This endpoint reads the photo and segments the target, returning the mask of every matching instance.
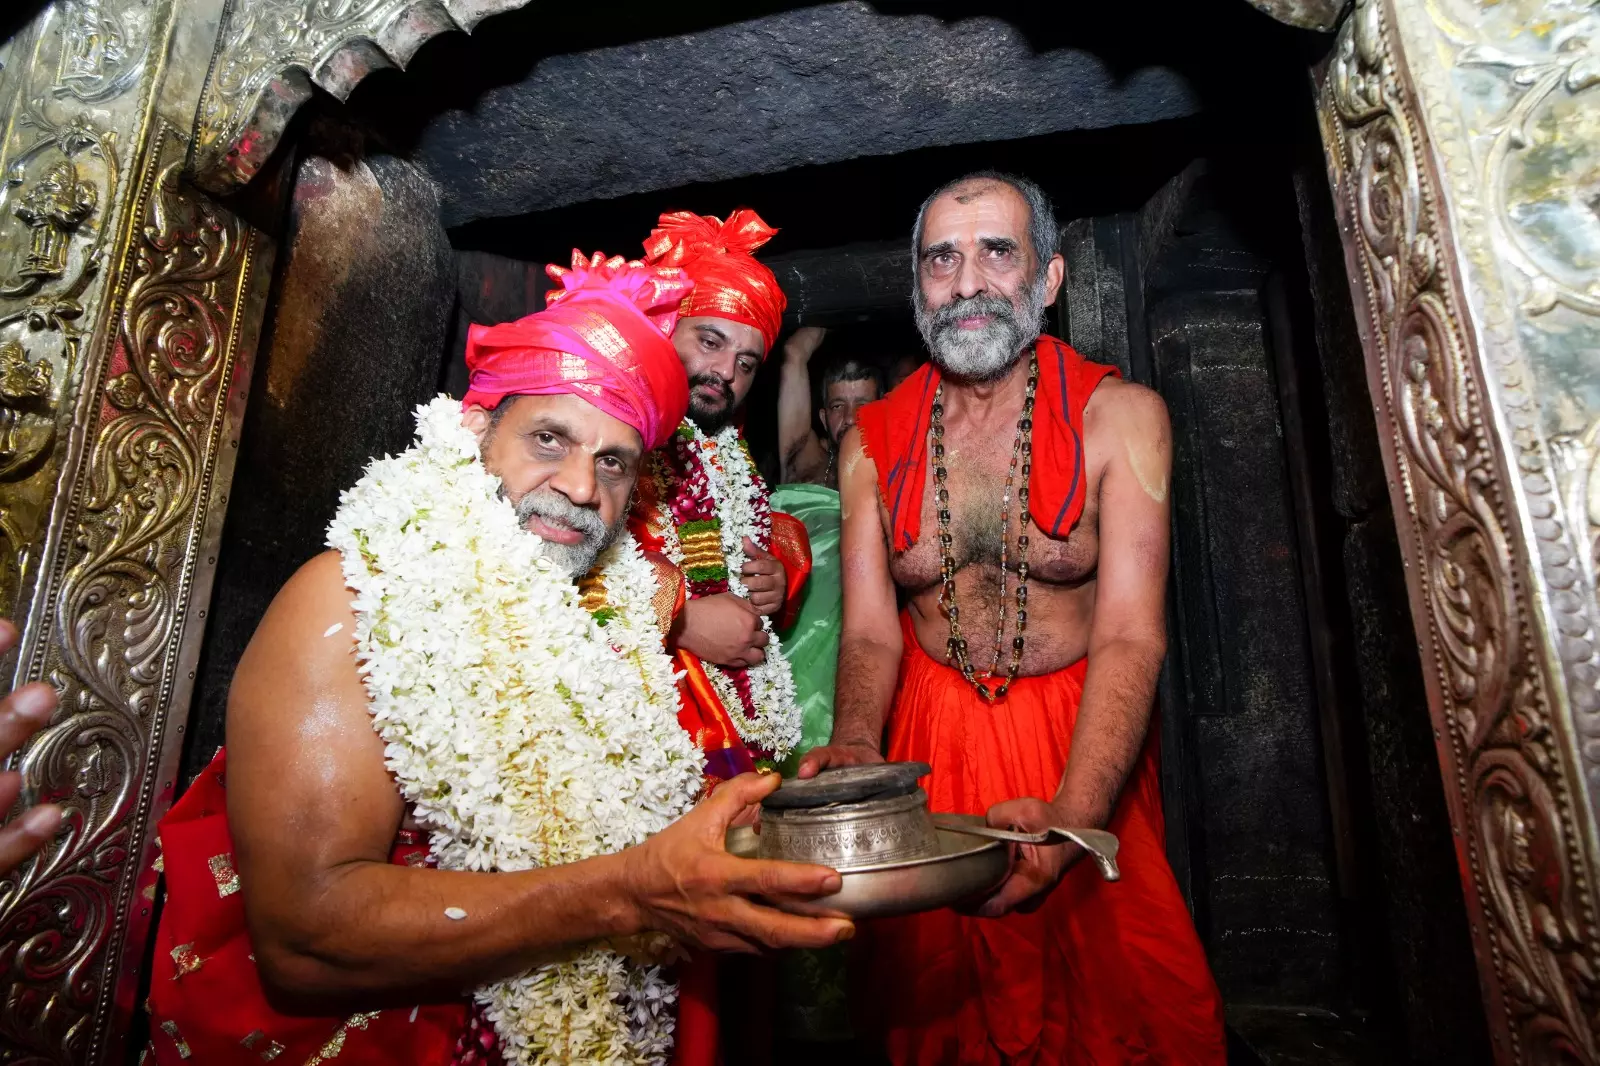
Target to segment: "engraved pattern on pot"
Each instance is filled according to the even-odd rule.
[[[816,862],[830,858],[844,860],[869,860],[875,863],[925,857],[937,853],[936,839],[930,844],[930,835],[916,826],[902,823],[870,825],[853,828],[819,829],[801,829],[782,827],[780,822],[768,821],[763,832],[771,832],[780,842],[777,848],[785,854],[816,856]]]
[[[1452,248],[1477,269],[1497,263],[1475,187],[1484,172],[1460,167],[1467,132],[1443,107],[1419,113],[1415,85],[1428,86],[1434,54],[1409,49],[1401,66],[1389,2],[1359,0],[1341,32],[1323,84],[1320,117],[1375,396],[1419,628],[1431,657],[1433,712],[1453,824],[1464,840],[1468,906],[1501,1062],[1597,1062],[1592,989],[1597,966],[1594,908],[1580,807],[1582,778],[1568,770],[1563,724],[1554,721],[1547,670],[1588,660],[1587,625],[1575,589],[1583,578],[1557,548],[1564,537],[1547,472],[1531,380],[1517,361],[1517,338],[1502,320],[1476,321],[1468,312]],[[1558,644],[1541,641],[1524,549],[1513,535],[1519,502],[1532,513],[1541,575],[1550,584]],[[1491,387],[1513,435],[1504,445],[1484,390]],[[1490,53],[1462,48],[1457,62],[1482,62]]]
[[[763,810],[759,848],[762,857],[821,863],[841,870],[928,857],[938,853],[938,840],[922,789],[913,793],[888,799],[836,804],[813,808]]]

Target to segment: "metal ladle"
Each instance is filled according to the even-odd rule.
[[[1069,841],[1077,844],[1091,855],[1105,880],[1111,882],[1120,880],[1120,871],[1116,861],[1119,843],[1115,835],[1105,831],[1088,829],[1074,829],[1052,826],[1043,832],[1036,833],[992,827],[985,824],[979,816],[942,813],[936,813],[931,816],[937,829],[1006,842],[1040,845],[1059,844]]]

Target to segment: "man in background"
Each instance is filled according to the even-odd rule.
[[[812,421],[810,363],[828,333],[821,327],[800,327],[785,344],[778,405],[778,425],[782,483],[786,485],[802,483],[817,484],[834,491],[833,502],[836,535],[839,441],[855,424],[857,410],[883,395],[883,376],[877,365],[857,357],[843,356],[832,359],[822,379],[822,407],[815,412],[824,432],[819,436]]]
[[[821,409],[812,407],[811,361],[828,334],[822,327],[801,327],[785,342],[777,412],[782,482],[773,492],[773,507],[804,522],[811,544],[812,570],[792,626],[779,634],[793,670],[796,695],[802,714],[802,736],[782,770],[792,777],[801,754],[828,742],[832,729],[836,668],[841,618],[840,543],[840,503],[836,457],[841,438],[856,424],[856,410],[882,396],[882,380],[878,365],[847,353],[834,355],[823,374]],[[776,965],[776,1026],[778,1038],[820,1045],[848,1041],[852,1035],[846,996],[846,960],[843,946],[818,951],[785,953]]]

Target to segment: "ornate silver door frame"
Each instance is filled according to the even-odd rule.
[[[239,433],[270,277],[275,235],[251,227],[190,183],[230,191],[260,169],[313,81],[343,97],[368,70],[405,60],[427,39],[523,0],[59,0],[0,47],[0,535],[0,609],[24,622],[12,681],[49,680],[63,696],[59,713],[17,760],[29,787],[69,809],[64,829],[35,862],[0,882],[0,942],[7,988],[0,1004],[0,1043],[11,1062],[120,1063],[149,935],[159,866],[153,827],[171,802]]]
[[[155,875],[152,830],[170,795],[274,243],[186,183],[227,192],[258,171],[314,83],[343,98],[370,69],[406,61],[425,40],[526,0],[58,0],[0,49],[0,532],[0,608],[26,616],[14,679],[48,678],[64,694],[61,713],[20,760],[30,785],[70,806],[68,826],[40,860],[0,886],[0,940],[9,968],[0,1037],[34,1061],[85,1063],[119,1060],[148,928]],[[1593,1006],[1600,966],[1595,799],[1600,790],[1600,644],[1595,584],[1600,507],[1600,281],[1600,162],[1600,30],[1592,6],[1563,0],[1478,5],[1470,0],[1358,0],[1320,77],[1320,114],[1401,534],[1475,938],[1500,1061],[1600,1060]],[[1251,0],[1286,21],[1326,27],[1337,9],[1333,0]]]
[[[0,1014],[0,1034],[18,1057],[58,1062],[120,1061],[155,895],[152,826],[170,797],[273,245],[185,183],[188,123],[162,96],[194,78],[173,72],[186,53],[171,0],[67,0],[47,9],[0,49],[0,271],[0,535],[0,609],[25,621],[13,680],[48,679],[62,695],[60,711],[19,760],[28,786],[68,807],[66,825],[37,861],[0,883],[0,929],[9,986]],[[190,3],[184,17],[205,24],[206,4]]]
[[[1600,499],[1600,196],[1600,18],[1589,3],[1478,4],[1472,0],[1357,0],[1319,77],[1319,115],[1406,566],[1492,1037],[1501,1063],[1600,1062],[1595,996],[1600,970],[1595,881],[1600,865],[1595,815],[1600,789],[1600,614],[1594,594]]]

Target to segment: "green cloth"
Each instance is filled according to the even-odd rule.
[[[811,542],[812,568],[793,627],[779,634],[794,676],[797,698],[802,710],[802,738],[780,768],[785,776],[794,776],[800,756],[812,748],[827,743],[831,735],[838,648],[842,612],[840,553],[840,499],[838,491],[814,484],[784,484],[772,491],[772,508],[795,517],[805,525]],[[781,953],[777,967],[777,1034],[781,1039],[832,1042],[850,1039],[851,1029],[846,999],[846,945],[815,951],[789,951]]]
[[[772,491],[772,508],[802,521],[809,535],[813,568],[801,594],[801,603],[793,626],[779,634],[785,656],[791,665],[802,716],[802,732],[800,741],[781,768],[785,776],[794,776],[800,756],[814,747],[826,744],[831,736],[837,660],[842,610],[840,555],[840,497],[836,490],[813,484],[783,484]]]

